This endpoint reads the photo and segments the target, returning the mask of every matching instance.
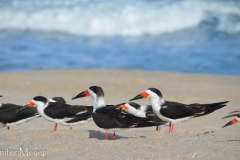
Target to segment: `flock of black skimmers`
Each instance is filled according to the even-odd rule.
[[[115,132],[121,130],[132,128],[147,127],[156,126],[156,130],[160,132],[160,127],[164,125],[169,126],[169,133],[172,133],[175,124],[195,118],[207,115],[215,111],[224,107],[228,102],[228,101],[206,104],[200,104],[196,103],[192,104],[185,104],[176,102],[172,102],[164,100],[161,92],[155,88],[149,88],[145,91],[131,99],[127,103],[123,103],[116,105],[106,105],[104,99],[104,92],[102,88],[98,86],[91,86],[86,90],[73,97],[72,100],[88,96],[92,97],[94,102],[93,106],[79,105],[73,105],[67,104],[65,100],[61,97],[55,97],[48,99],[42,96],[35,96],[27,105],[23,106],[12,104],[6,104],[0,103],[0,125],[8,130],[12,126],[24,123],[38,117],[42,117],[47,120],[55,123],[52,131],[56,131],[58,124],[69,126],[72,131],[72,126],[85,123],[93,120],[97,126],[106,130],[105,139],[108,139],[108,132],[114,133],[111,139],[115,140],[116,136]],[[234,114],[223,117],[226,118],[235,116],[235,118],[222,127],[224,127],[234,124],[240,121],[240,114]],[[151,105],[140,105],[130,101],[147,98],[150,100]],[[232,112],[233,113],[240,112],[240,109]]]

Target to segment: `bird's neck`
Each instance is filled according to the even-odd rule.
[[[94,107],[93,112],[95,112],[95,110],[102,107],[106,107],[104,99],[104,97],[98,97],[94,99]]]
[[[137,109],[133,107],[129,107],[128,109],[128,113],[133,114],[135,116],[139,117],[146,118],[146,109],[144,108],[145,106],[144,107],[142,106],[138,109]]]
[[[150,98],[150,103],[151,101],[152,108],[154,112],[159,112],[159,111],[161,108],[162,104],[166,103],[165,102],[165,100],[161,98],[157,97],[152,97],[154,98]]]
[[[38,112],[42,117],[44,113],[44,109],[48,106],[49,102],[45,103],[47,104],[40,103],[36,104],[36,107]]]

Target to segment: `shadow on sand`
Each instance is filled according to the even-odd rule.
[[[87,130],[89,133],[89,137],[87,138],[94,138],[100,140],[105,140],[105,133],[99,132],[101,131],[91,130]],[[116,140],[121,139],[127,139],[134,138],[138,138],[138,137],[126,137],[117,135],[116,138]],[[112,140],[112,138],[113,134],[111,133],[108,134],[108,139],[111,140]],[[141,138],[147,138],[144,136],[139,136],[140,139]]]

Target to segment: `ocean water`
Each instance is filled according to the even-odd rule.
[[[56,69],[87,69],[92,68],[142,70],[196,73],[219,74],[228,75],[240,75],[240,2],[236,0],[218,0],[213,1],[203,0],[92,0],[0,0],[0,72]]]

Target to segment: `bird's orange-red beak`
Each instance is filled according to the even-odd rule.
[[[239,121],[235,118],[222,127],[223,128],[230,125],[237,124],[238,122]]]
[[[149,94],[146,92],[142,92],[141,95],[143,98],[148,98]]]
[[[31,108],[35,106],[35,104],[31,101],[26,105],[30,108]]]
[[[72,98],[72,100],[83,97],[90,96],[89,92],[90,91],[86,90],[80,93],[76,96]]]
[[[85,96],[90,96],[89,92],[87,91],[89,90],[85,90],[84,92]]]
[[[123,104],[124,105],[120,105],[120,106],[119,109],[120,107],[123,111],[127,111],[128,109],[128,107],[127,106]]]
[[[130,101],[140,99],[148,98],[149,94],[146,92],[142,92],[142,93],[129,100]]]
[[[31,100],[27,105],[23,106],[16,111],[17,114],[18,112],[27,108],[33,108],[35,105]]]

